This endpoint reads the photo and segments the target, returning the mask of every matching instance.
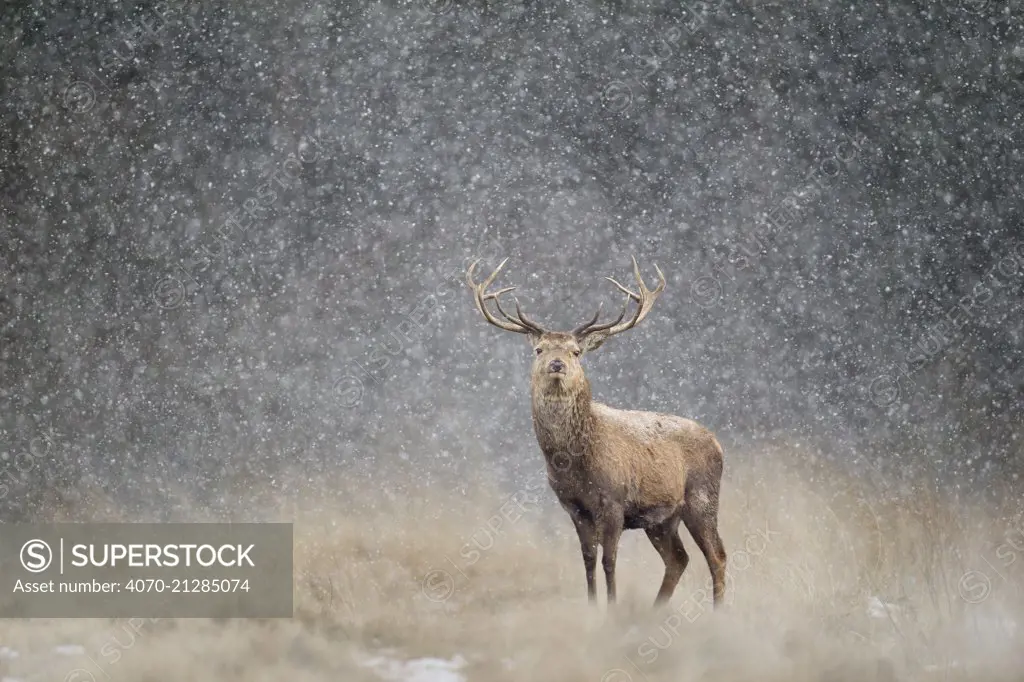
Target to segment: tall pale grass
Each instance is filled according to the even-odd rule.
[[[684,531],[691,562],[670,606],[658,612],[650,608],[664,569],[642,532],[627,533],[620,551],[620,603],[613,609],[588,607],[578,546],[568,520],[547,488],[529,480],[517,489],[486,484],[478,471],[467,495],[393,478],[383,482],[352,478],[292,485],[293,495],[246,480],[227,493],[235,520],[287,520],[296,522],[294,570],[295,618],[289,621],[161,620],[139,627],[114,664],[98,652],[112,636],[127,644],[126,620],[3,622],[0,643],[20,652],[18,658],[0,657],[0,677],[62,680],[75,668],[125,681],[380,680],[365,663],[368,656],[464,658],[464,679],[485,681],[644,682],[685,679],[719,681],[1024,680],[1024,648],[1018,620],[1024,605],[1024,531],[1019,496],[1008,489],[1001,504],[974,502],[952,494],[933,481],[922,481],[896,496],[879,494],[865,479],[849,478],[794,451],[777,448],[735,455],[726,470],[720,521],[730,563],[726,609],[711,612],[707,564]],[[127,520],[112,501],[92,501],[54,515],[80,519]],[[217,520],[208,512],[189,512],[185,492],[178,519]],[[54,645],[82,644],[83,654],[53,655]]]

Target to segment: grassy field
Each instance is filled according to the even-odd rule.
[[[818,467],[813,474],[797,466],[800,454],[778,450],[747,455],[727,468],[720,524],[729,554],[727,607],[712,613],[707,565],[684,530],[691,563],[668,609],[650,609],[663,569],[642,532],[626,533],[619,555],[619,605],[600,608],[587,606],[579,550],[570,523],[547,488],[528,481],[519,490],[480,485],[471,497],[408,482],[380,490],[377,483],[356,479],[308,484],[292,499],[270,491],[238,493],[238,509],[259,509],[247,519],[295,521],[295,617],[291,620],[237,621],[147,619],[3,621],[0,645],[0,678],[26,681],[336,681],[405,680],[409,682],[502,681],[616,682],[711,681],[1024,680],[1024,639],[1018,625],[1024,581],[1024,524],[1017,499],[995,507],[958,501],[950,491],[923,486],[888,503],[866,485]],[[115,507],[94,502],[73,512],[75,520],[126,520]]]

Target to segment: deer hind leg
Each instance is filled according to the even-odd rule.
[[[723,543],[717,529],[717,491],[704,488],[691,497],[683,508],[682,520],[707,561],[713,581],[713,601],[716,608],[721,606],[724,599],[726,578],[726,554]]]
[[[657,607],[670,599],[676,587],[688,564],[689,558],[678,532],[679,519],[675,518],[660,525],[645,529],[647,536],[665,564],[665,575],[654,603]]]

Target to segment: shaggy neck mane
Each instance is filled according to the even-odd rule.
[[[559,451],[585,452],[590,442],[594,427],[594,417],[591,407],[591,392],[589,383],[584,379],[579,385],[571,388],[558,384],[550,384],[545,387],[536,382],[532,388],[532,412],[535,431],[541,448],[546,456],[550,456]]]

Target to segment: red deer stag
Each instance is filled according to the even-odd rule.
[[[633,257],[634,272],[639,288],[639,294],[606,277],[627,296],[622,313],[612,322],[598,324],[601,310],[588,322],[569,332],[548,331],[523,314],[516,299],[514,316],[503,310],[499,297],[516,287],[487,292],[507,260],[479,285],[472,276],[479,261],[472,263],[466,275],[479,311],[489,323],[504,330],[527,335],[535,354],[531,379],[532,413],[535,434],[547,463],[549,484],[576,527],[582,550],[589,602],[596,602],[595,573],[598,544],[602,547],[608,602],[616,601],[615,572],[617,548],[623,529],[643,529],[666,565],[664,577],[654,606],[669,600],[689,560],[677,528],[682,520],[706,559],[713,579],[714,605],[719,607],[725,595],[726,553],[716,525],[724,452],[712,433],[694,421],[666,414],[616,409],[592,400],[591,389],[580,361],[582,354],[598,348],[607,338],[630,329],[645,318],[665,286],[664,274],[656,267],[660,282],[653,292],[646,287]],[[636,311],[624,322],[630,301],[636,302]],[[501,317],[495,317],[486,305],[490,300]]]

